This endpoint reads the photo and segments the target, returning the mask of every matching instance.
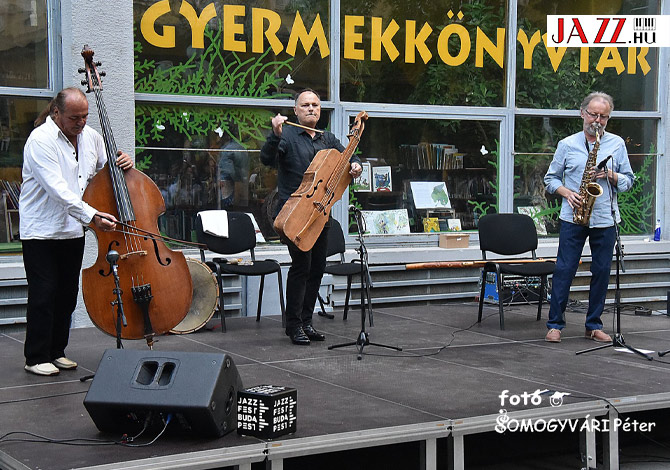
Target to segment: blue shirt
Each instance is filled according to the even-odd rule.
[[[623,138],[605,131],[600,140],[600,148],[596,159],[597,163],[612,155],[611,159],[608,163],[608,167],[618,174],[616,187],[611,187],[614,200],[612,205],[610,196],[610,184],[606,178],[596,180],[603,188],[603,194],[596,198],[589,224],[590,228],[601,228],[613,226],[614,222],[612,215],[612,206],[616,216],[617,223],[621,221],[616,197],[617,193],[627,191],[634,183],[634,177]],[[547,192],[554,194],[561,185],[575,192],[579,191],[589,151],[593,148],[594,143],[587,144],[584,130],[560,140],[552,161],[544,178]],[[573,211],[566,199],[563,197],[560,219],[568,222],[573,223]]]

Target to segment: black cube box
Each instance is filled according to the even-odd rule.
[[[238,422],[238,434],[270,439],[295,432],[297,427],[297,390],[280,386],[266,385],[261,385],[238,392],[237,418]]]

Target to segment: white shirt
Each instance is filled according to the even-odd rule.
[[[32,131],[25,145],[22,175],[23,180],[19,199],[20,231],[20,239],[69,239],[83,236],[83,225],[88,225],[97,211],[82,200],[83,192],[92,178],[106,163],[106,156],[104,142],[100,134],[87,125],[77,137],[78,157],[77,162],[75,148],[51,118],[47,117],[46,122]]]

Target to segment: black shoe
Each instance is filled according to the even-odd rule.
[[[317,312],[319,316],[324,317],[329,319],[333,319],[336,317],[332,314],[327,313],[324,311],[319,310],[318,312]]]
[[[303,330],[305,335],[311,340],[316,341],[324,341],[325,339],[325,335],[316,331],[313,327],[312,325],[307,325],[302,327],[302,331]]]
[[[302,327],[299,327],[292,330],[287,330],[285,335],[289,336],[293,344],[300,345],[310,345],[310,341],[309,337],[305,333]]]

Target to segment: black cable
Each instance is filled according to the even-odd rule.
[[[97,446],[118,445],[126,447],[145,447],[153,444],[163,435],[172,419],[172,413],[170,413],[164,421],[164,425],[161,431],[149,442],[140,444],[130,444],[145,432],[151,421],[152,414],[150,412],[145,419],[143,428],[137,435],[130,437],[123,435],[120,441],[112,440],[85,438],[80,438],[58,439],[51,438],[27,431],[12,431],[0,436],[0,444],[7,442],[23,442],[40,443],[55,444],[75,446]],[[33,439],[27,438],[8,438],[14,435],[25,435],[33,437]]]
[[[460,332],[469,330],[480,322],[476,321],[466,328],[462,328],[454,330],[451,334],[451,340],[447,343],[441,346],[435,346],[435,348],[438,348],[437,351],[429,353],[421,354],[390,354],[368,353],[363,350],[363,354],[370,356],[379,357],[411,357],[415,358],[435,356],[451,345],[455,339],[455,335]],[[498,314],[498,312],[496,312],[482,318],[482,322],[489,318]]]
[[[120,444],[120,442],[108,440],[85,438],[55,439],[40,435],[27,431],[12,431],[0,436],[0,443],[7,442],[26,442],[47,443],[78,446],[84,446],[109,445]],[[36,439],[16,439],[18,438],[8,439],[9,436],[16,435],[26,435],[34,437]]]
[[[63,393],[43,396],[24,398],[12,400],[2,401],[1,400],[0,405],[15,403],[32,401],[35,400],[52,398],[79,394],[88,392],[86,390],[81,390],[83,391],[69,392]]]
[[[144,423],[142,428],[139,433],[134,436],[128,437],[125,433],[122,437],[121,442],[128,443],[133,442],[143,434],[149,426],[153,415],[153,412],[150,411],[145,417]]]
[[[155,443],[163,434],[166,430],[169,424],[172,419],[172,413],[169,413],[167,417],[164,421],[164,425],[163,428],[153,440],[147,443],[139,444],[123,444],[127,447],[144,447],[149,446]]]

